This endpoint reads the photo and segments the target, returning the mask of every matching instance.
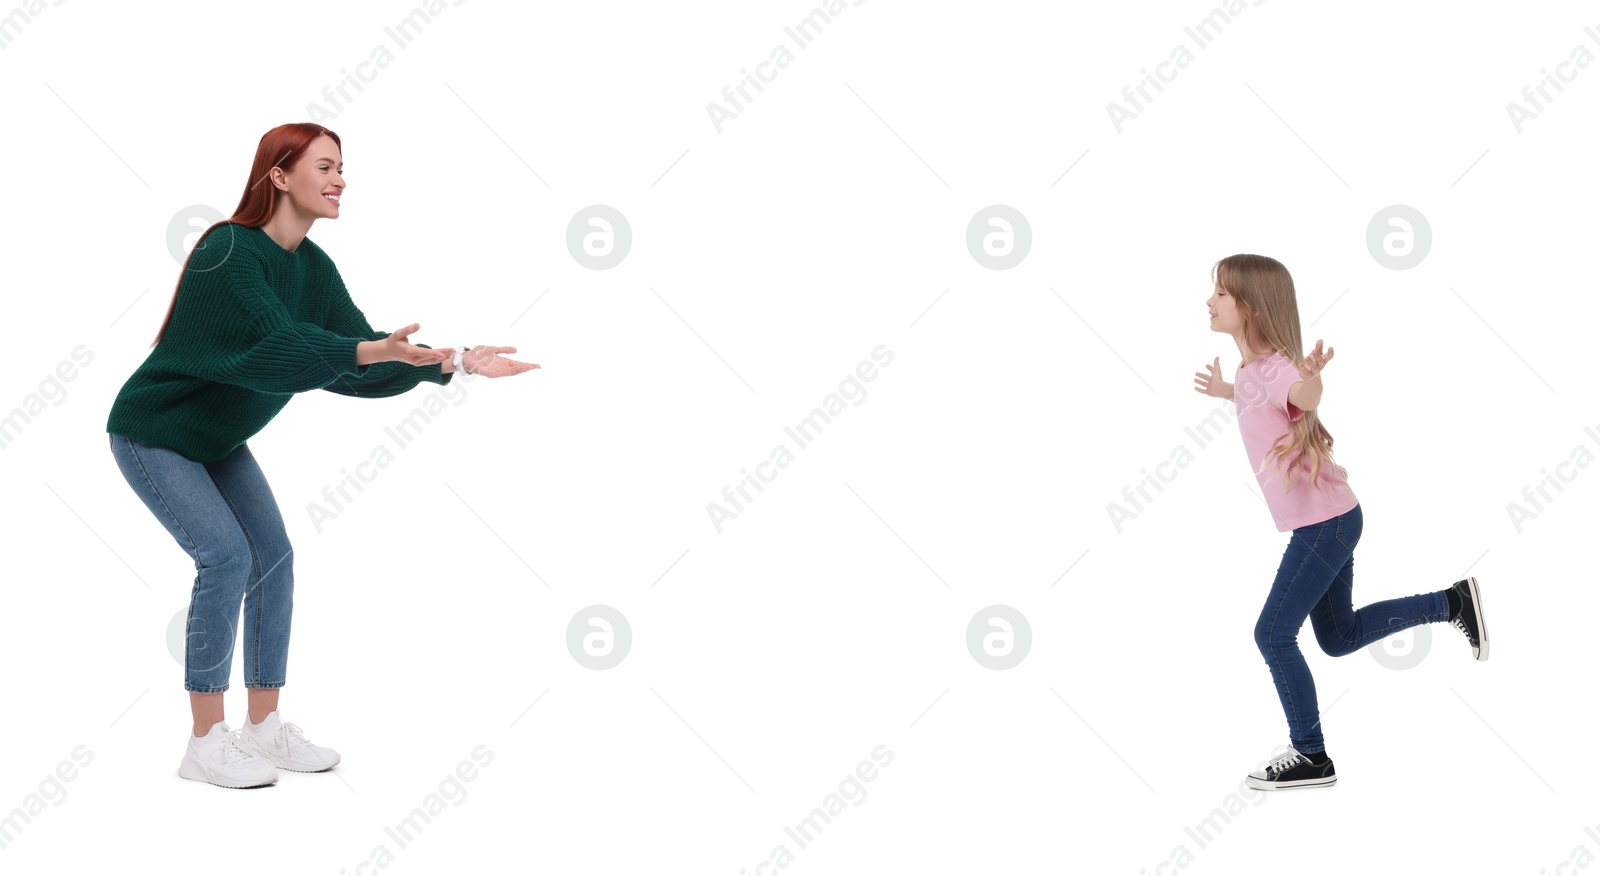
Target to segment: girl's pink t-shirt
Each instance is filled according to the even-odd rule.
[[[1288,396],[1291,386],[1303,379],[1295,366],[1282,352],[1272,352],[1238,368],[1235,375],[1234,396],[1237,418],[1248,458],[1279,531],[1288,531],[1336,517],[1353,509],[1358,502],[1345,477],[1325,460],[1320,472],[1321,492],[1311,484],[1311,456],[1302,460],[1293,486],[1286,494],[1282,468],[1288,464],[1287,458],[1277,459],[1263,471],[1263,462],[1267,452],[1277,440],[1289,434],[1290,423],[1301,418],[1304,412],[1290,402]]]

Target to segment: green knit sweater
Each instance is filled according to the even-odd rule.
[[[262,229],[224,221],[199,239],[180,282],[172,317],[161,340],[123,385],[110,410],[106,431],[172,450],[197,463],[222,459],[262,429],[299,392],[320,389],[355,397],[397,396],[424,381],[446,386],[453,376],[439,365],[413,366],[403,361],[356,365],[357,342],[384,339],[389,333],[375,330],[352,301],[331,258],[307,237],[292,252],[282,248]]]

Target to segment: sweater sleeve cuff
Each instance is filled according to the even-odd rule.
[[[359,339],[322,332],[302,334],[301,339],[311,346],[314,353],[336,373],[329,376],[331,381],[341,375],[359,378],[365,375],[369,366],[356,364],[356,355]]]
[[[454,372],[445,373],[441,364],[436,365],[420,366],[418,370],[423,382],[427,382],[442,385],[449,385],[454,375]]]
[[[342,376],[356,378],[363,376],[369,366],[356,364],[356,352],[360,339],[340,335],[303,324],[293,326],[291,343],[304,345],[311,354],[311,361],[317,363],[325,369],[322,373],[323,383],[333,382]]]
[[[442,364],[432,365],[416,366],[416,373],[420,376],[418,382],[428,382],[441,385],[448,385],[452,375],[443,372]],[[431,345],[418,343],[417,346],[427,349],[433,349]]]

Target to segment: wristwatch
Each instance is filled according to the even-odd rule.
[[[458,372],[468,373],[464,367],[463,358],[466,349],[458,346],[455,351],[452,360],[453,369]]]

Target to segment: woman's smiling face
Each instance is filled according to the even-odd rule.
[[[274,180],[296,210],[303,215],[313,218],[337,218],[339,214],[339,200],[346,185],[342,175],[342,153],[338,145],[328,136],[320,136],[314,140],[289,172],[280,177],[275,173]]]

